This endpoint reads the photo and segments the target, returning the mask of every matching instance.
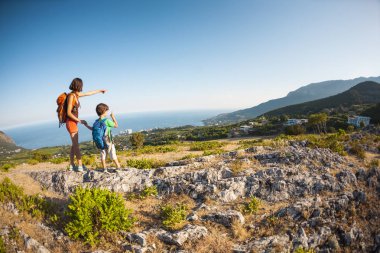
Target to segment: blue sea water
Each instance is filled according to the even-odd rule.
[[[205,111],[186,111],[164,112],[129,113],[115,116],[119,124],[119,128],[113,130],[114,135],[125,129],[132,129],[134,132],[145,129],[172,127],[188,125],[200,126],[204,124],[200,121],[224,112],[220,110],[209,110]],[[71,144],[70,138],[65,126],[58,128],[58,120],[51,122],[25,126],[4,130],[4,132],[12,138],[16,143],[19,146],[30,149],[35,149],[37,148]],[[79,123],[79,142],[92,140],[91,131],[90,131]],[[91,126],[95,120],[96,117],[84,118]]]

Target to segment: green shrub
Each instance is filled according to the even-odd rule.
[[[378,159],[372,159],[370,163],[369,162],[369,167],[372,167],[370,168],[375,167],[379,167],[379,163],[380,164]]]
[[[163,226],[169,229],[173,229],[178,228],[178,226],[186,220],[187,212],[188,209],[186,205],[182,204],[177,204],[174,206],[168,204],[161,207],[161,217],[163,221],[162,222]]]
[[[177,151],[177,147],[173,145],[163,145],[159,146],[145,146],[134,151],[138,154],[146,154],[163,153],[173,152]]]
[[[365,151],[361,145],[359,143],[355,142],[351,145],[351,146],[349,150],[349,152],[358,157],[359,158],[364,159],[366,155],[365,156]]]
[[[352,125],[349,125],[347,128],[348,133],[349,132],[353,132],[355,129],[356,128]]]
[[[8,171],[16,165],[9,163],[8,163],[1,165],[0,170],[0,171],[4,171],[6,172]]]
[[[158,195],[157,186],[155,185],[147,187],[141,192],[140,196],[143,198],[145,198],[151,196],[156,196]]]
[[[293,252],[296,253],[315,253],[315,250],[311,249],[304,249],[303,247],[299,247]]]
[[[307,131],[306,130],[302,125],[293,125],[285,127],[285,134],[290,135],[298,135],[303,134]]]
[[[36,151],[32,153],[32,159],[37,160],[39,162],[44,162],[50,160],[52,158],[52,154],[40,152],[41,151]]]
[[[56,204],[38,196],[39,195],[25,195],[22,188],[13,184],[9,178],[5,178],[0,185],[0,202],[4,203],[11,202],[15,204],[16,208],[20,211],[24,211],[30,214],[34,217],[39,218],[50,218],[51,215],[54,215],[58,207]]]
[[[141,159],[129,159],[126,161],[126,165],[129,167],[131,167],[139,169],[149,169],[161,167],[165,165],[165,162],[159,160],[153,159],[143,158]]]
[[[249,202],[245,204],[244,211],[244,212],[249,214],[253,214],[257,213],[258,210],[261,204],[261,201],[257,198],[253,196],[252,196]]]
[[[51,163],[56,164],[60,164],[68,161],[68,158],[62,157],[55,157],[57,158],[53,158],[49,160]]]
[[[83,155],[82,158],[82,163],[85,165],[90,166],[94,166],[95,168],[96,164],[96,155]]]
[[[23,190],[21,187],[19,187],[12,183],[10,179],[6,177],[7,178],[4,178],[0,185],[0,202],[4,203],[9,202],[11,202],[17,204],[24,195]]]
[[[3,240],[3,238],[4,237],[0,236],[0,253],[6,253],[6,249],[5,244]]]
[[[191,143],[190,148],[191,151],[202,151],[218,149],[224,146],[225,144],[221,142],[215,141],[208,141],[206,142],[195,142]]]
[[[220,149],[216,149],[214,150],[206,150],[203,152],[203,156],[216,155],[222,154],[222,153],[226,151]]]
[[[151,196],[157,196],[158,194],[157,188],[156,185],[151,186],[147,187],[144,190],[139,193],[135,193],[133,192],[126,195],[126,198],[129,200],[140,199],[144,199]]]
[[[144,138],[145,138],[143,133],[137,132],[139,133],[134,133],[130,136],[129,140],[133,148],[136,149],[142,148],[144,143]]]
[[[180,160],[184,160],[196,158],[200,157],[202,155],[195,154],[191,154],[193,153],[186,155],[181,158],[180,159]]]
[[[256,146],[262,145],[263,140],[261,139],[255,139],[251,140],[243,140],[239,141],[239,143],[237,144],[239,144],[241,149],[245,149]]]
[[[39,161],[34,159],[29,159],[27,162],[27,164],[31,165],[35,165],[39,163]]]
[[[86,244],[95,245],[99,240],[100,235],[103,235],[110,232],[117,232],[123,230],[129,230],[133,225],[135,219],[131,217],[132,210],[126,209],[124,201],[120,195],[108,190],[96,188],[92,189],[77,187],[74,194],[70,196],[70,202],[68,206],[67,215],[70,221],[65,225],[65,230],[70,237],[74,239],[82,239]]]

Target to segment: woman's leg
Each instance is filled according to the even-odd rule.
[[[78,136],[78,132],[74,132],[76,133],[71,133],[72,147],[75,155],[77,159],[78,164],[78,168],[80,166],[82,166],[81,155],[79,147]]]
[[[74,168],[75,165],[74,160],[74,149],[72,144],[70,151],[70,166],[71,164]]]

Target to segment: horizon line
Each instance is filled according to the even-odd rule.
[[[122,112],[117,114],[116,116],[119,115],[131,114],[146,113],[156,113],[177,112],[186,112],[193,111],[191,112],[202,111],[221,111],[238,110],[240,109],[235,108],[223,108],[217,109],[213,108],[215,109],[192,109],[172,110],[152,110],[140,111]],[[50,123],[55,121],[58,119],[42,119],[44,120],[39,120],[32,122],[23,123],[2,127],[0,125],[0,131],[4,131],[23,127],[41,124],[44,123]],[[96,115],[92,114],[82,114],[82,116],[80,117],[86,118],[90,118],[97,117]]]

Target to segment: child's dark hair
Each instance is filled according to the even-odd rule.
[[[69,89],[73,91],[80,92],[81,92],[83,87],[83,83],[81,79],[79,78],[75,78],[71,83]]]
[[[100,116],[105,112],[109,110],[109,108],[106,104],[102,103],[101,103],[97,105],[96,108],[96,112],[98,116]]]

